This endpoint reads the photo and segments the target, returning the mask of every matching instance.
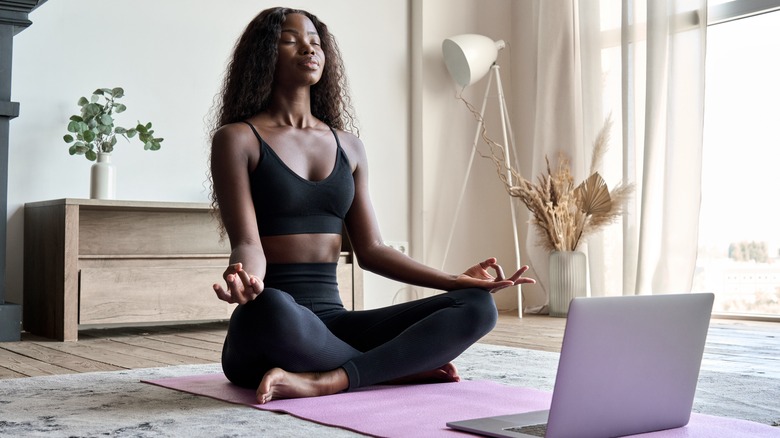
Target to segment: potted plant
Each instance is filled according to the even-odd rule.
[[[142,143],[145,150],[155,151],[160,149],[163,138],[155,137],[152,123],[145,123],[138,122],[134,128],[125,128],[115,124],[114,115],[125,111],[127,106],[117,101],[124,96],[124,90],[119,87],[114,88],[100,88],[94,91],[90,99],[82,97],[78,100],[78,104],[81,108],[80,114],[71,116],[67,128],[68,133],[63,138],[66,143],[70,144],[69,155],[83,155],[88,161],[96,161],[91,170],[91,190],[90,197],[98,199],[115,199],[115,169],[111,163],[110,156],[117,142],[117,136],[121,136],[128,140],[136,136]]]
[[[587,237],[620,218],[634,189],[634,185],[626,181],[620,182],[611,190],[597,170],[607,149],[612,121],[608,118],[597,136],[592,153],[590,176],[579,184],[575,184],[569,161],[564,155],[560,156],[557,167],[551,167],[547,157],[547,171],[538,177],[536,182],[526,179],[514,169],[510,169],[512,184],[505,175],[508,168],[500,146],[489,140],[490,155],[496,166],[499,176],[510,196],[518,198],[527,208],[531,214],[530,223],[534,225],[539,237],[539,244],[550,252],[549,269],[549,307],[551,316],[566,316],[570,300],[575,296],[584,296],[586,292],[587,267],[585,254],[577,250],[580,243]]]

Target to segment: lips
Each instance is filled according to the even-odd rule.
[[[315,57],[309,57],[298,63],[303,67],[311,70],[315,70],[319,69],[320,65],[319,60]]]

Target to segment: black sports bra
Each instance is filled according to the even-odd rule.
[[[250,185],[260,236],[296,234],[317,234],[324,233],[341,234],[345,216],[351,206],[355,190],[351,167],[347,156],[340,144],[336,131],[331,128],[337,144],[336,162],[330,175],[321,181],[308,181],[291,170],[262,138],[251,123],[244,121],[250,127],[260,143],[261,149],[260,159],[256,168],[250,175]]]

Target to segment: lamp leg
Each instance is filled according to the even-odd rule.
[[[494,64],[496,77],[496,85],[499,97],[505,160],[507,181],[511,186],[513,179],[511,170],[512,168],[510,149],[510,139],[508,134],[512,133],[512,149],[514,151],[514,141],[513,134],[511,131],[511,122],[508,118],[508,114],[500,73],[499,66]],[[517,228],[517,216],[514,202],[511,196],[508,196],[511,213],[513,237],[516,266],[516,270],[519,270],[521,266],[521,261],[519,245],[519,234]],[[523,312],[522,293],[521,287],[518,287],[518,315],[521,319]]]

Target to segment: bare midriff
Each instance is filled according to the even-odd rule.
[[[261,238],[263,248],[267,263],[279,264],[284,263],[337,263],[340,254],[342,245],[342,236],[338,234],[294,234],[290,235],[266,236]]]

